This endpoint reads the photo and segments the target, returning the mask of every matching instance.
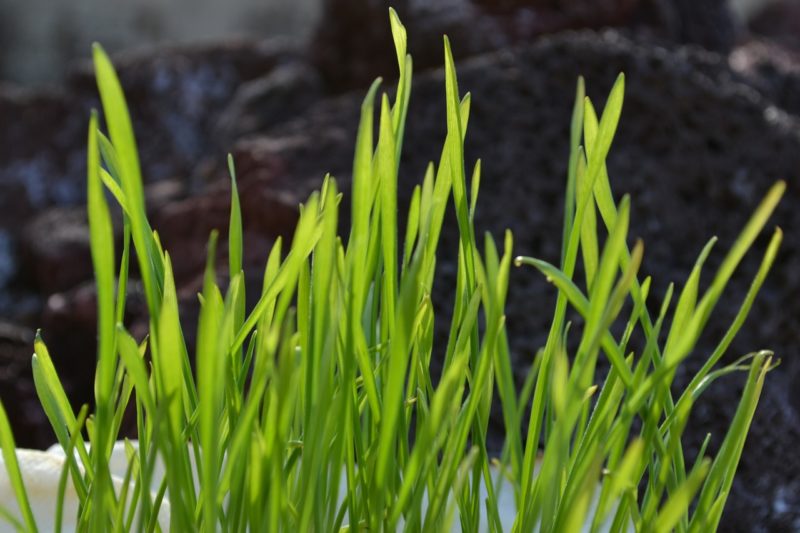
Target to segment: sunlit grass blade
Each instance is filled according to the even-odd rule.
[[[217,521],[217,511],[216,490],[219,472],[218,456],[220,421],[224,390],[223,383],[220,378],[223,374],[223,364],[225,360],[219,349],[220,343],[223,303],[221,295],[216,285],[215,260],[217,235],[213,232],[209,241],[203,288],[203,302],[201,308],[198,329],[198,340],[197,367],[200,420],[199,418],[201,445],[203,458],[202,465],[203,490],[202,495],[203,520],[206,528],[213,528]]]
[[[17,458],[16,448],[10,424],[3,404],[0,401],[0,447],[2,454],[5,469],[15,496],[26,530],[32,533],[38,531],[22,476]]]
[[[48,350],[38,331],[34,343],[35,352],[32,358],[32,371],[35,386],[39,400],[60,444],[65,448],[70,440],[68,428],[75,426],[76,419],[63,386],[59,379]],[[79,436],[77,449],[83,466],[88,472],[91,480],[90,459],[83,439]],[[78,478],[82,478],[77,471],[73,474]]]
[[[568,165],[563,226],[561,263],[564,264],[567,244],[575,216],[576,202],[576,190],[578,165],[581,160],[579,151],[583,129],[583,120],[585,92],[585,84],[583,78],[579,77],[577,84],[570,129],[570,152]]]
[[[658,518],[652,526],[654,531],[660,533],[667,533],[674,530],[675,525],[679,522],[685,511],[691,503],[695,495],[700,488],[710,468],[711,460],[704,460],[699,468],[695,469],[675,493],[671,495],[659,513]]]
[[[597,236],[596,213],[591,185],[588,180],[586,165],[582,150],[578,149],[578,158],[576,174],[577,191],[576,198],[577,205],[586,205],[581,228],[581,248],[586,280],[587,290],[592,289],[598,267],[599,257],[599,250]]]
[[[318,198],[317,194],[312,194],[301,213],[292,242],[291,251],[282,265],[243,324],[236,334],[231,347],[231,351],[238,350],[243,344],[270,305],[285,287],[292,287],[296,282],[301,263],[308,257],[320,236],[320,229],[317,224],[317,212]]]
[[[186,527],[192,522],[191,515],[195,506],[195,492],[189,465],[188,449],[181,435],[185,424],[184,419],[189,388],[194,386],[191,378],[187,381],[184,366],[187,360],[186,349],[179,321],[178,302],[170,258],[166,254],[164,264],[165,268],[164,289],[160,314],[158,318],[159,330],[157,341],[153,346],[153,363],[158,401],[166,410],[164,429],[168,439],[162,448],[165,462],[172,466],[166,470],[167,485],[170,489],[170,501],[172,509],[172,527]]]
[[[97,296],[97,330],[99,335],[97,366],[95,377],[96,416],[99,430],[96,434],[97,439],[94,443],[93,454],[94,462],[93,467],[99,483],[111,483],[107,468],[107,458],[116,436],[108,433],[112,430],[114,377],[117,369],[115,347],[115,265],[113,228],[99,173],[100,161],[97,132],[97,116],[93,113],[89,127],[88,153],[87,204],[91,250]],[[93,493],[99,497],[105,489],[101,488]],[[99,506],[99,500],[94,500],[95,506]]]
[[[99,45],[95,44],[93,48],[95,72],[104,112],[104,116],[117,157],[118,170],[127,205],[127,212],[131,221],[133,239],[135,244],[149,309],[152,315],[157,315],[160,308],[160,297],[163,269],[160,258],[156,252],[151,230],[145,214],[144,197],[141,172],[133,129],[119,80],[107,55]]]
[[[772,364],[772,358],[770,352],[763,352],[756,355],[752,362],[748,378],[740,402],[722,445],[708,473],[690,523],[690,531],[716,529],[719,521],[719,513],[714,512],[716,506],[723,507],[732,486],[734,474],[738,465],[751,422],[757,406],[766,375]]]
[[[462,251],[465,262],[466,290],[471,290],[474,285],[474,275],[473,257],[471,250],[475,248],[475,240],[474,233],[469,216],[469,200],[467,196],[465,168],[463,145],[463,137],[466,127],[461,116],[457,79],[454,62],[449,40],[445,36],[444,40],[445,56],[445,84],[448,134],[446,141],[449,158],[453,199],[455,205]]]
[[[419,300],[418,285],[419,263],[412,263],[409,272],[405,275],[397,303],[397,322],[395,326],[395,335],[390,346],[388,379],[384,389],[382,406],[384,415],[382,419],[375,470],[375,477],[378,490],[385,488],[388,479],[389,459],[393,455],[402,394],[407,368],[409,353],[409,345],[413,322],[409,319],[415,315]]]
[[[544,261],[528,257],[520,256],[514,259],[517,266],[529,265],[537,268],[567,297],[569,301],[582,316],[588,317],[590,312],[589,300],[580,290],[564,273],[554,266]],[[633,375],[623,360],[623,356],[610,333],[601,335],[600,342],[602,347],[616,369],[621,372],[620,376],[628,386],[632,383]]]
[[[75,425],[70,430],[71,437],[68,445],[64,448],[65,456],[65,463],[60,476],[57,491],[54,525],[55,531],[59,532],[62,530],[63,518],[63,508],[66,496],[67,488],[67,484],[70,473],[72,473],[73,481],[77,476],[78,468],[76,464],[77,460],[74,450],[88,414],[88,405],[84,405],[77,416]],[[85,489],[81,489],[79,496],[79,500],[85,500]]]
[[[714,301],[725,286],[744,255],[750,248],[779,203],[787,187],[786,182],[778,180],[769,190],[744,227],[724,259],[707,292],[698,306],[702,311],[705,320],[710,313],[713,306],[710,302]]]
[[[770,189],[734,243],[718,269],[709,287],[698,304],[690,322],[689,321],[683,335],[673,351],[665,356],[664,364],[672,368],[685,357],[692,348],[735,269],[762,229],[776,207],[786,188],[785,182],[776,182]]]
[[[702,379],[721,358],[740,329],[748,315],[756,297],[767,276],[774,262],[784,235],[780,228],[776,228],[758,270],[736,315],[725,335],[701,369],[693,379],[693,383]]]
[[[413,252],[414,244],[418,236],[420,219],[420,212],[421,190],[418,185],[413,191],[409,209],[406,231],[403,248],[402,268],[407,268]]]
[[[233,156],[228,154],[228,167],[231,180],[231,200],[228,239],[229,276],[231,280],[243,270],[243,230],[241,209]],[[234,328],[238,331],[244,321],[246,305],[244,287],[242,287],[234,297],[235,303]]]
[[[391,126],[391,118],[388,97],[384,94],[381,104],[380,123],[380,134],[376,156],[377,160],[377,168],[380,176],[380,209],[381,247],[384,272],[382,283],[381,315],[382,319],[382,339],[386,340],[391,337],[395,323],[394,318],[397,286],[397,174],[395,156],[395,143],[394,132]]]

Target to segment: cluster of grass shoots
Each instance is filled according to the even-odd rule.
[[[628,244],[629,198],[615,204],[604,164],[623,108],[624,76],[619,77],[599,118],[579,81],[572,121],[561,265],[522,256],[512,260],[512,235],[506,232],[500,250],[490,234],[479,240],[473,225],[480,180],[479,162],[467,180],[463,149],[470,111],[470,95],[460,96],[450,45],[444,39],[447,134],[438,165],[431,163],[411,199],[404,234],[400,234],[397,213],[398,170],[413,74],[404,27],[392,11],[390,18],[400,73],[395,100],[381,93],[377,79],[363,101],[353,163],[350,234],[336,235],[341,196],[332,176],[301,207],[292,242],[276,241],[265,265],[261,295],[247,314],[242,266],[242,222],[232,164],[232,202],[228,234],[230,279],[225,291],[216,284],[216,233],[209,240],[193,370],[181,327],[172,262],[146,217],[142,182],[134,135],[120,84],[107,55],[97,46],[93,57],[109,137],[100,132],[96,115],[91,117],[88,139],[88,210],[97,293],[98,345],[94,412],[73,412],[42,338],[37,336],[32,364],[37,393],[67,457],[59,494],[69,479],[81,500],[77,517],[57,517],[57,525],[74,518],[80,531],[159,530],[158,511],[168,499],[172,531],[444,531],[457,524],[465,531],[502,530],[497,491],[510,489],[517,509],[512,531],[576,531],[583,525],[594,531],[711,531],[718,525],[766,374],[773,364],[770,352],[757,352],[721,368],[717,364],[742,324],[775,257],[782,233],[776,230],[736,318],[711,355],[690,383],[678,393],[672,383],[677,368],[691,353],[732,273],[767,221],[784,189],[782,182],[771,189],[725,257],[705,292],[699,290],[700,271],[715,241],[710,240],[674,299],[671,285],[656,316],[645,305],[652,281],[638,273],[644,246]],[[524,387],[516,388],[503,315],[512,263],[537,267],[559,290],[547,344],[534,355]],[[694,401],[713,381],[734,371],[747,371],[747,381],[727,435],[709,435],[695,461],[689,465],[681,440]],[[455,209],[460,237],[457,278],[446,348],[439,354],[435,340],[432,294],[440,233],[448,205]],[[36,531],[5,412],[0,405],[0,445],[22,516],[2,515],[20,530]],[[135,255],[151,319],[148,338],[135,340],[122,324],[126,302],[129,263]],[[139,445],[126,444],[129,465],[121,491],[112,483],[108,462],[129,402],[135,403]],[[485,446],[493,397],[501,403],[506,438],[502,454],[493,458]],[[123,248],[117,257],[106,190],[120,206],[124,218]],[[167,467],[157,491],[150,490],[157,455]],[[594,375],[598,357],[607,357],[612,368],[601,384]],[[644,348],[636,354],[627,345],[635,330],[644,335]],[[582,326],[570,328],[565,318],[569,306],[583,316]],[[715,459],[705,457],[709,438],[721,439]],[[431,379],[431,358],[443,361],[440,380]],[[577,351],[567,358],[567,335],[579,338]],[[580,254],[586,279],[573,278]],[[626,324],[622,336],[610,332],[616,323]]]

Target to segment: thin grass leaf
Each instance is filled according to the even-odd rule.
[[[75,473],[78,469],[76,456],[74,452],[81,430],[85,423],[88,413],[88,405],[84,405],[79,412],[75,425],[70,430],[71,437],[67,447],[64,448],[65,462],[59,480],[56,497],[56,505],[54,523],[54,528],[56,532],[61,532],[63,525],[63,508],[66,495],[68,477],[71,472],[75,478]],[[85,504],[85,493],[79,493],[79,500]]]
[[[754,301],[774,262],[784,234],[780,228],[776,228],[756,274],[740,307],[731,325],[711,355],[692,380],[687,389],[688,390],[701,381],[717,363],[724,354],[743,324],[748,315]]]
[[[107,430],[111,430],[110,417],[113,417],[112,395],[116,370],[115,343],[115,291],[114,240],[112,224],[99,173],[100,158],[97,134],[97,116],[93,113],[89,127],[88,153],[87,204],[91,250],[97,296],[98,363],[95,378],[95,394],[98,424],[103,430],[98,433],[95,445],[95,473],[102,474],[102,482],[111,482],[104,457],[110,452],[115,435],[108,434]],[[100,494],[104,489],[100,489],[94,493]]]
[[[21,513],[24,524],[27,531],[32,533],[38,531],[22,476],[17,458],[15,443],[10,424],[3,404],[0,401],[0,450],[3,456],[4,466],[16,499],[17,505]]]
[[[32,358],[32,372],[37,395],[60,444],[65,448],[70,440],[68,428],[75,426],[76,419],[63,387],[59,379],[48,350],[38,331],[37,331],[34,343],[35,352]],[[83,439],[79,436],[77,449],[83,466],[89,473],[89,481],[92,477],[91,462]],[[76,470],[75,476],[82,478]]]
[[[685,357],[694,345],[730,278],[741,260],[771,215],[786,189],[786,182],[779,181],[772,186],[749,220],[725,257],[709,287],[700,302],[679,343],[669,357],[665,356],[665,365],[673,367]]]
[[[584,121],[583,117],[585,94],[585,85],[583,77],[579,77],[577,82],[576,93],[572,113],[570,132],[570,152],[568,166],[562,238],[561,264],[564,264],[569,236],[572,230],[572,225],[575,218],[576,200],[576,189],[578,165],[582,158],[579,151],[580,147]]]
[[[218,484],[219,464],[219,420],[222,407],[224,388],[219,376],[223,375],[223,368],[224,359],[219,351],[221,333],[223,306],[222,297],[216,284],[215,261],[217,233],[213,232],[209,241],[203,288],[203,302],[200,313],[197,337],[197,366],[200,420],[199,420],[202,456],[202,480],[203,484],[202,495],[203,522],[207,528],[213,528],[217,521],[216,488]]]
[[[726,500],[733,482],[733,475],[739,462],[750,425],[759,399],[766,375],[771,367],[771,354],[764,352],[756,355],[752,362],[750,372],[740,402],[722,445],[709,471],[699,497],[698,502],[689,526],[690,531],[695,531],[699,527],[717,529],[719,513],[715,512],[715,507],[719,506],[720,511]]]
[[[137,150],[131,122],[120,83],[112,64],[102,47],[95,43],[93,51],[96,78],[104,111],[105,119],[117,157],[118,171],[125,197],[142,278],[151,315],[158,316],[160,307],[160,298],[163,269],[145,212],[143,187]]]
[[[710,469],[711,461],[707,459],[701,462],[699,468],[694,469],[687,479],[675,493],[671,495],[659,513],[656,522],[652,525],[653,531],[659,533],[667,533],[673,530],[682,517],[684,512],[689,506],[702,484]]]
[[[231,278],[242,270],[242,257],[243,253],[242,232],[242,223],[241,210],[234,163],[233,157],[230,153],[228,156],[228,166],[231,182],[231,197],[230,218],[228,238],[229,250],[228,249],[229,263],[229,270]]]

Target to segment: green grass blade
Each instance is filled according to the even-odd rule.
[[[232,155],[228,154],[228,165],[231,182],[231,197],[230,218],[228,239],[229,247],[228,253],[229,261],[229,271],[231,278],[239,273],[242,269],[243,244],[242,229],[242,221],[241,210],[234,163]]]
[[[140,269],[151,316],[157,316],[160,308],[160,298],[163,269],[160,256],[156,251],[151,230],[146,218],[141,172],[133,129],[119,80],[109,59],[102,47],[95,43],[93,51],[96,78],[103,106],[105,119],[117,157],[118,170],[127,205],[127,212],[130,217],[133,237],[139,261]]]
[[[169,401],[168,414],[168,420],[173,432],[177,435],[182,426],[183,412],[183,389],[185,385],[181,370],[183,356],[181,352],[185,350],[185,346],[179,320],[177,295],[169,257],[167,254],[165,264],[165,284],[163,298],[163,304],[159,318],[159,332],[157,357],[153,356],[156,373],[159,396],[163,401]]]
[[[362,104],[353,160],[351,225],[345,240],[337,234],[342,196],[330,175],[301,208],[290,245],[278,239],[270,252],[258,301],[246,314],[242,206],[230,155],[231,201],[227,231],[229,279],[225,299],[216,282],[216,230],[211,237],[200,296],[195,375],[187,351],[171,259],[147,220],[143,184],[131,120],[117,75],[101,47],[93,49],[97,78],[109,138],[101,134],[94,114],[90,122],[87,191],[92,258],[97,286],[99,340],[95,414],[75,416],[44,344],[37,334],[32,365],[36,389],[61,446],[70,454],[60,480],[62,497],[70,475],[80,500],[79,531],[161,530],[162,512],[170,511],[170,530],[258,531],[399,530],[440,532],[458,524],[464,531],[504,529],[500,505],[512,492],[517,511],[513,532],[548,531],[608,530],[704,531],[718,525],[772,355],[764,350],[714,368],[743,324],[774,260],[783,234],[777,230],[732,324],[676,404],[671,397],[676,368],[691,352],[725,286],[783,194],[784,183],[773,188],[737,240],[705,293],[700,295],[701,269],[712,248],[706,245],[681,292],[667,336],[661,333],[674,289],[670,284],[654,324],[649,313],[650,277],[639,283],[643,244],[628,245],[629,198],[616,205],[605,164],[622,112],[625,78],[618,76],[599,119],[579,77],[572,109],[561,256],[558,265],[519,256],[514,263],[535,266],[559,291],[546,344],[538,349],[520,391],[512,367],[525,354],[512,354],[505,323],[513,240],[507,231],[502,254],[489,234],[479,249],[474,226],[483,168],[478,159],[468,183],[464,150],[471,103],[469,92],[461,99],[450,40],[444,39],[445,140],[437,167],[429,163],[421,184],[413,189],[405,229],[398,225],[398,178],[413,78],[407,31],[393,9],[389,16],[399,75],[394,101],[382,94],[377,125],[374,111],[379,79],[369,88]],[[720,377],[749,369],[747,384],[733,423],[713,464],[698,460],[687,470],[680,440],[695,399]],[[451,194],[459,235],[452,301],[436,302],[438,247]],[[123,327],[131,250],[135,250],[151,323],[148,338],[139,345]],[[108,458],[130,401],[134,401],[140,449],[125,445],[128,463],[122,490],[110,482]],[[123,249],[115,288],[115,239],[105,189],[122,208]],[[499,404],[507,434],[501,457],[491,458],[486,441]],[[601,385],[595,370],[602,351],[612,367]],[[448,325],[436,315],[442,305],[452,304]],[[580,256],[587,283],[573,279]],[[11,437],[6,424],[0,430],[4,454]],[[0,507],[0,514],[24,530],[26,525]],[[442,354],[436,354],[442,330],[448,338]],[[575,335],[580,342],[574,355],[566,353]],[[83,427],[93,446],[84,444]]]
[[[717,505],[723,506],[733,482],[733,477],[740,459],[750,425],[756,409],[766,375],[772,364],[771,353],[763,352],[756,355],[752,362],[750,372],[740,402],[722,445],[715,460],[711,466],[700,495],[690,525],[690,530],[694,530],[698,527],[716,529],[718,524],[719,514],[712,512]]]
[[[390,345],[388,379],[384,388],[383,401],[383,407],[384,415],[381,422],[375,473],[377,490],[383,490],[386,486],[389,474],[389,462],[395,451],[395,442],[402,401],[403,384],[405,380],[409,355],[409,346],[414,318],[419,301],[418,288],[419,263],[412,263],[410,270],[404,277],[397,304],[395,332]]]
[[[125,214],[129,214],[129,209],[125,195],[125,194],[117,181],[112,176],[109,172],[100,167],[99,172],[103,183],[112,194],[122,209]]]
[[[60,476],[57,490],[54,526],[55,531],[59,533],[62,529],[63,515],[63,508],[69,474],[72,473],[73,479],[79,476],[74,449],[77,443],[77,440],[88,416],[88,405],[84,405],[81,409],[76,420],[76,424],[70,430],[71,437],[67,447],[64,449],[65,459],[65,463]],[[86,499],[85,494],[82,490],[78,489],[79,498],[83,503]]]
[[[394,132],[391,125],[391,116],[388,97],[384,94],[381,105],[380,134],[376,156],[378,169],[380,177],[380,212],[381,242],[382,258],[384,270],[381,308],[382,338],[385,340],[392,337],[394,325],[395,302],[397,290],[397,178],[395,155],[395,143]]]
[[[218,484],[219,467],[218,460],[220,414],[223,400],[224,386],[220,376],[224,375],[223,367],[224,359],[219,349],[220,343],[223,303],[221,295],[216,285],[215,260],[217,234],[212,232],[208,247],[203,289],[203,301],[200,313],[197,338],[197,368],[200,417],[199,421],[202,455],[202,498],[203,522],[206,529],[215,529],[217,522],[216,488]]]
[[[586,279],[587,289],[592,289],[599,262],[599,247],[597,237],[596,212],[593,197],[592,184],[588,182],[588,178],[585,159],[583,155],[583,151],[579,149],[579,154],[576,173],[577,179],[577,205],[587,205],[583,214],[583,220],[580,232],[581,236],[581,248]]]
[[[463,137],[466,127],[462,120],[459,101],[458,88],[455,66],[449,41],[446,36],[444,40],[445,54],[445,82],[448,135],[446,141],[448,147],[450,172],[452,177],[452,184],[453,200],[455,205],[462,251],[464,251],[466,282],[467,292],[474,286],[475,269],[473,263],[473,256],[471,250],[475,249],[475,240],[473,230],[469,220],[469,207],[466,189],[466,180],[464,164]]]
[[[687,355],[695,343],[729,280],[739,263],[758,235],[777,205],[786,188],[785,182],[777,182],[768,192],[736,240],[720,266],[708,289],[701,300],[679,343],[664,361],[667,366],[673,367]]]
[[[48,350],[38,331],[34,343],[35,352],[32,358],[32,371],[37,395],[60,444],[66,448],[70,439],[68,428],[73,427],[76,420],[67,396],[62,384],[59,379]],[[83,439],[79,437],[79,444],[77,448],[84,468],[89,472],[89,479],[91,476],[90,460]]]
[[[421,188],[418,185],[413,191],[407,218],[407,224],[403,250],[403,268],[407,268],[412,256],[414,245],[418,236],[420,219]]]
[[[577,84],[575,99],[573,107],[570,131],[570,152],[568,166],[562,239],[562,250],[561,263],[564,264],[568,241],[575,215],[576,203],[576,190],[578,165],[581,158],[579,154],[584,120],[583,118],[585,94],[585,85],[583,77],[579,77]]]
[[[653,531],[660,533],[668,533],[673,530],[689,507],[695,495],[700,488],[711,466],[711,461],[707,459],[701,463],[699,468],[695,469],[677,491],[671,495],[660,511],[658,517],[653,525]]]
[[[87,197],[91,251],[97,295],[98,321],[97,326],[99,339],[97,368],[95,379],[95,395],[97,406],[98,423],[107,428],[105,417],[110,415],[113,410],[112,401],[112,392],[116,370],[115,345],[115,297],[114,234],[109,211],[99,173],[100,160],[97,136],[97,117],[94,113],[89,125]],[[110,449],[111,443],[115,436],[108,434],[102,444]],[[94,468],[101,467],[99,463]]]
[[[142,402],[148,415],[154,416],[156,411],[155,401],[151,392],[150,381],[143,358],[141,356],[139,347],[134,339],[125,330],[120,323],[117,327],[117,350],[129,376],[133,381],[138,400]]]
[[[0,402],[0,446],[2,453],[5,468],[26,528],[27,532],[34,532],[38,531],[22,476],[17,459],[15,442],[7,415],[2,402]]]
[[[602,170],[621,116],[625,85],[625,75],[620,73],[610,93],[599,123],[596,138],[591,144],[587,135],[588,175],[587,181],[593,184]],[[592,106],[587,98],[587,107]]]
[[[717,347],[692,380],[687,388],[687,392],[691,390],[701,382],[722,357],[735,336],[742,326],[763,283],[775,260],[784,234],[780,228],[776,228],[757,272],[740,307],[734,320]]]

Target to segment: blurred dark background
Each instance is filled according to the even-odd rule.
[[[88,58],[91,42],[100,42],[110,51],[141,49],[168,44],[211,42],[236,37],[272,38],[280,36],[294,40],[299,44],[309,39],[317,29],[325,0],[234,0],[222,2],[215,0],[130,0],[111,2],[88,0],[67,3],[54,0],[1,0],[0,5],[0,80],[31,86],[40,86],[59,83],[77,60]],[[730,11],[739,24],[747,24],[777,0],[729,0]],[[523,2],[504,0],[478,0],[478,3],[495,10],[504,10],[511,6],[567,6],[573,2],[556,0]],[[446,1],[429,3],[459,9],[458,2]],[[609,2],[601,0],[595,4],[634,4],[642,2]],[[519,18],[536,16],[527,12]],[[425,1],[410,2],[423,6]],[[582,2],[589,7],[592,2]]]
[[[670,281],[681,286],[704,242],[714,234],[721,238],[706,267],[712,272],[766,190],[779,178],[788,181],[788,191],[772,222],[786,232],[782,252],[748,320],[723,361],[763,348],[773,349],[783,364],[769,375],[722,525],[724,531],[800,531],[800,197],[800,0],[399,0],[393,3],[408,29],[415,74],[401,170],[401,195],[405,200],[429,160],[437,160],[445,130],[441,34],[449,34],[457,61],[461,91],[474,93],[466,151],[469,164],[481,156],[484,169],[476,225],[498,238],[506,227],[515,231],[515,253],[558,261],[570,113],[577,76],[585,75],[589,94],[600,107],[618,72],[626,72],[627,90],[621,125],[608,162],[614,193],[632,195],[631,235],[645,239],[644,273],[654,276],[649,305],[656,310]],[[245,228],[245,263],[250,289],[257,290],[271,242],[292,232],[299,204],[329,170],[347,193],[360,101],[368,84],[379,75],[389,91],[397,70],[384,0],[196,0],[123,2],[30,0],[0,0],[0,394],[21,446],[46,447],[55,440],[36,398],[30,368],[33,335],[40,328],[75,407],[91,401],[95,354],[95,305],[84,203],[86,129],[90,110],[99,106],[89,56],[93,40],[111,51],[131,108],[143,166],[149,215],[173,259],[187,341],[192,348],[206,239],[212,228],[226,229],[230,192],[223,158],[232,151],[237,164]],[[508,305],[508,326],[517,380],[521,380],[546,335],[554,292],[534,271],[514,269]],[[696,406],[685,440],[690,457],[707,432],[712,433],[711,452],[720,444],[742,388],[742,375],[715,382]],[[765,235],[742,264],[676,385],[682,385],[721,339],[746,291],[768,240]],[[454,281],[457,236],[453,219],[443,234],[435,301],[445,314]],[[137,336],[146,332],[147,319],[139,285],[132,280],[126,324]],[[490,439],[495,450],[502,440],[502,420],[494,417]],[[447,327],[443,316],[437,323],[440,336]]]
[[[100,42],[111,52],[132,49],[140,49],[165,44],[211,42],[236,36],[264,38],[281,36],[301,41],[307,39],[315,28],[321,10],[321,0],[235,0],[222,2],[214,0],[128,0],[109,2],[98,0],[81,0],[74,2],[60,2],[56,0],[1,0],[0,5],[0,80],[37,86],[59,82],[77,59],[88,58],[92,41]]]

